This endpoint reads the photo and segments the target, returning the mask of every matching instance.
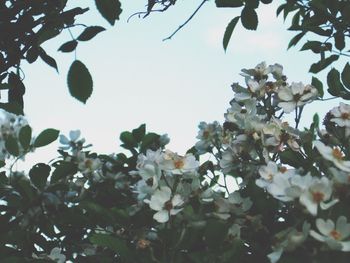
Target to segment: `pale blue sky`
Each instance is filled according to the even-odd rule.
[[[73,129],[81,129],[83,136],[94,145],[93,150],[104,153],[118,152],[120,132],[138,127],[141,123],[146,123],[149,131],[168,134],[171,138],[170,149],[182,153],[196,142],[197,126],[200,121],[223,121],[223,116],[233,96],[230,86],[233,82],[244,81],[239,75],[241,69],[252,67],[264,60],[269,64],[278,63],[282,64],[290,81],[310,82],[311,76],[308,72],[309,65],[317,59],[308,53],[299,52],[296,48],[286,51],[287,45],[294,33],[287,32],[281,18],[275,18],[276,5],[263,6],[258,9],[260,21],[258,31],[246,31],[239,24],[226,53],[222,47],[222,37],[226,26],[230,20],[238,14],[238,10],[224,9],[216,9],[213,1],[207,3],[192,21],[171,40],[163,42],[162,39],[166,37],[188,18],[201,1],[179,1],[177,5],[165,13],[154,14],[146,19],[139,19],[135,16],[129,23],[125,22],[131,14],[144,9],[141,0],[138,5],[130,2],[123,5],[123,11],[120,21],[112,28],[93,10],[80,21],[104,26],[108,29],[91,41],[79,44],[77,54],[79,59],[87,65],[94,79],[94,91],[86,106],[70,97],[66,83],[66,75],[69,67],[74,58],[74,53],[60,54],[56,51],[63,42],[71,39],[67,31],[58,39],[51,41],[47,46],[48,52],[56,58],[59,66],[59,74],[41,62],[24,67],[26,75],[25,82],[27,89],[25,97],[25,110],[28,119],[36,134],[47,127],[57,128],[66,134]],[[55,155],[54,146],[44,150],[38,150],[36,155],[38,160],[49,159]],[[313,112],[321,109],[310,106],[306,122],[311,119]],[[334,103],[326,103],[331,108]],[[325,79],[321,73],[320,78]]]

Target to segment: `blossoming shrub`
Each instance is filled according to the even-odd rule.
[[[288,82],[281,65],[261,63],[254,68],[241,70],[245,81],[243,85],[236,83],[232,85],[234,96],[225,115],[225,122],[200,123],[197,144],[182,156],[164,148],[169,140],[166,135],[160,135],[146,131],[145,125],[120,135],[121,145],[127,152],[105,155],[92,152],[78,131],[72,131],[68,137],[60,135],[59,156],[48,164],[38,163],[27,173],[15,170],[13,164],[35,148],[44,146],[58,138],[58,130],[48,129],[33,138],[30,126],[21,118],[6,113],[1,125],[1,157],[0,192],[1,196],[0,217],[0,248],[1,262],[187,262],[191,263],[234,262],[348,262],[350,247],[350,211],[349,207],[350,197],[350,106],[342,102],[326,114],[322,126],[316,113],[310,126],[302,129],[297,128],[308,104],[323,98],[322,84],[315,78],[310,86],[299,82]]]

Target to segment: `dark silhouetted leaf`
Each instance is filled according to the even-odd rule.
[[[77,46],[78,42],[75,40],[71,40],[73,41],[69,41],[60,46],[60,49],[59,47],[58,51],[65,52],[71,52],[75,50]]]
[[[319,96],[319,97],[323,97],[324,96],[323,85],[321,81],[315,77],[312,77],[312,86],[313,86],[317,89]]]
[[[71,96],[84,103],[86,103],[87,99],[91,96],[93,89],[93,83],[92,78],[89,71],[86,67],[81,61],[77,60],[75,60],[72,64],[69,70],[67,78],[68,85]]]
[[[39,51],[39,55],[42,60],[47,64],[52,67],[56,69],[57,73],[58,71],[58,67],[56,62],[55,59],[48,55],[44,50],[45,49],[40,48]]]
[[[74,163],[68,162],[63,162],[62,160],[53,172],[50,181],[52,185],[61,179],[62,179],[68,176],[73,175],[77,172],[77,167]]]
[[[55,129],[47,129],[43,131],[37,136],[37,137],[34,142],[34,147],[42,147],[47,145],[51,143],[57,139],[59,134],[59,131]]]
[[[335,45],[335,47],[339,50],[343,50],[345,47],[345,36],[343,32],[339,31],[334,35]]]
[[[105,30],[106,29],[100,26],[93,26],[85,28],[83,32],[81,33],[77,39],[80,41],[87,41],[93,38],[99,33]]]
[[[227,26],[224,34],[223,41],[223,45],[225,52],[227,48],[227,47],[233,32],[235,27],[236,26],[238,21],[240,17],[239,16],[234,18],[233,18]]]
[[[29,176],[32,182],[37,188],[42,190],[45,186],[47,181],[47,179],[50,174],[51,169],[50,166],[47,165],[43,163],[39,163],[35,165],[34,165],[29,172]]]
[[[256,30],[258,25],[258,17],[256,12],[254,9],[247,6],[243,8],[241,15],[241,20],[242,24],[246,29],[251,30]]]
[[[234,7],[238,7],[243,6],[243,1],[241,0],[215,0],[215,2],[216,6],[221,8],[224,7],[224,8],[227,7],[231,8]]]
[[[349,63],[346,63],[346,64],[341,74],[341,78],[343,83],[347,89],[350,89],[350,67]]]
[[[98,10],[103,17],[112,25],[114,25],[116,20],[118,20],[120,15],[122,11],[120,2],[118,1],[120,0],[95,0],[95,3]]]
[[[288,48],[286,49],[290,49],[291,47],[296,45],[306,33],[304,32],[302,32],[298,34],[291,39],[288,45]]]
[[[338,60],[339,56],[340,55],[332,55],[329,57],[324,59],[319,61],[319,62],[312,64],[309,70],[309,72],[313,73],[317,73],[321,71],[331,64],[335,61]]]

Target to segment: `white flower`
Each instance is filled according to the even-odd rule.
[[[318,92],[316,88],[310,85],[308,85],[304,86],[302,82],[297,83],[293,82],[290,87],[281,87],[278,92],[278,96],[280,100],[278,104],[279,107],[283,108],[284,112],[289,113],[293,111],[296,107],[299,107],[304,105],[309,102],[310,102],[317,96]]]
[[[328,219],[326,221],[320,218],[316,219],[316,225],[318,229],[321,234],[313,230],[310,231],[310,235],[319,241],[324,242],[332,249],[344,251],[350,251],[350,241],[342,241],[348,238],[350,234],[350,225],[347,221],[347,218],[344,216],[340,216],[337,220],[335,225],[332,220]]]
[[[302,191],[299,198],[300,203],[303,204],[312,215],[317,215],[318,205],[323,209],[327,209],[333,205],[338,201],[334,200],[326,204],[325,201],[328,201],[330,199],[332,192],[332,182],[326,177],[318,178],[312,177],[309,174],[305,176],[300,176],[300,175],[293,177],[291,181],[292,185],[300,187]]]
[[[64,263],[66,261],[66,257],[65,255],[61,253],[61,249],[57,247],[56,247],[51,250],[50,255],[48,255],[48,259],[49,258],[58,263]]]
[[[162,170],[170,172],[174,174],[180,174],[188,172],[193,172],[199,167],[199,163],[192,154],[187,154],[184,156],[180,156],[176,153],[175,153],[168,150],[162,155],[162,160],[161,160],[159,165]]]
[[[171,215],[175,215],[180,212],[183,208],[177,208],[175,207],[181,206],[184,202],[184,201],[180,195],[176,194],[173,196],[170,188],[166,186],[164,186],[157,190],[156,190],[154,194],[152,195],[151,200],[145,200],[146,203],[149,203],[150,208],[158,212],[154,214],[153,218],[160,223],[164,223],[168,221]]]
[[[327,146],[320,141],[313,141],[314,145],[323,157],[331,162],[340,169],[347,172],[350,172],[350,161],[345,161],[344,158],[344,154],[338,149],[340,148],[332,148]]]
[[[268,166],[261,166],[259,170],[259,175],[260,173],[261,178],[257,179],[256,182],[257,185],[262,188],[266,188],[269,184],[271,184],[275,175],[279,173],[279,171],[276,163],[271,161],[269,161],[267,165]]]
[[[269,74],[270,72],[271,74],[271,67],[267,66],[266,63],[267,62],[261,62],[253,69],[244,69],[240,70],[244,73],[241,73],[242,76],[247,77],[254,76],[252,77],[259,78],[263,78]]]
[[[79,152],[77,157],[78,159],[78,168],[81,173],[92,173],[99,169],[101,166],[102,165],[100,160],[97,158],[89,158],[85,152]]]
[[[84,145],[85,139],[83,138],[79,140],[79,138],[81,134],[80,130],[73,130],[69,132],[69,138],[62,134],[60,134],[59,138],[59,142],[63,145],[59,147],[59,148],[63,150],[67,150],[75,146],[75,144],[79,143],[82,147],[83,143]]]
[[[345,104],[341,102],[340,102],[339,106],[332,109],[330,112],[333,116],[334,117],[329,120],[335,123],[341,127],[345,127],[345,132],[346,136],[349,136],[350,134],[350,105]]]
[[[208,148],[208,147],[212,146],[215,139],[217,139],[221,138],[222,132],[222,128],[218,122],[214,121],[213,123],[200,122],[199,126],[199,130],[198,134],[196,138],[200,140],[195,144],[195,147],[199,152],[204,153]]]

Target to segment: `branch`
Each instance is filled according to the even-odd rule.
[[[179,31],[188,23],[189,23],[196,14],[201,8],[204,4],[204,3],[208,1],[209,0],[203,0],[201,3],[189,18],[181,25],[168,37],[162,40],[164,41],[169,40]]]

